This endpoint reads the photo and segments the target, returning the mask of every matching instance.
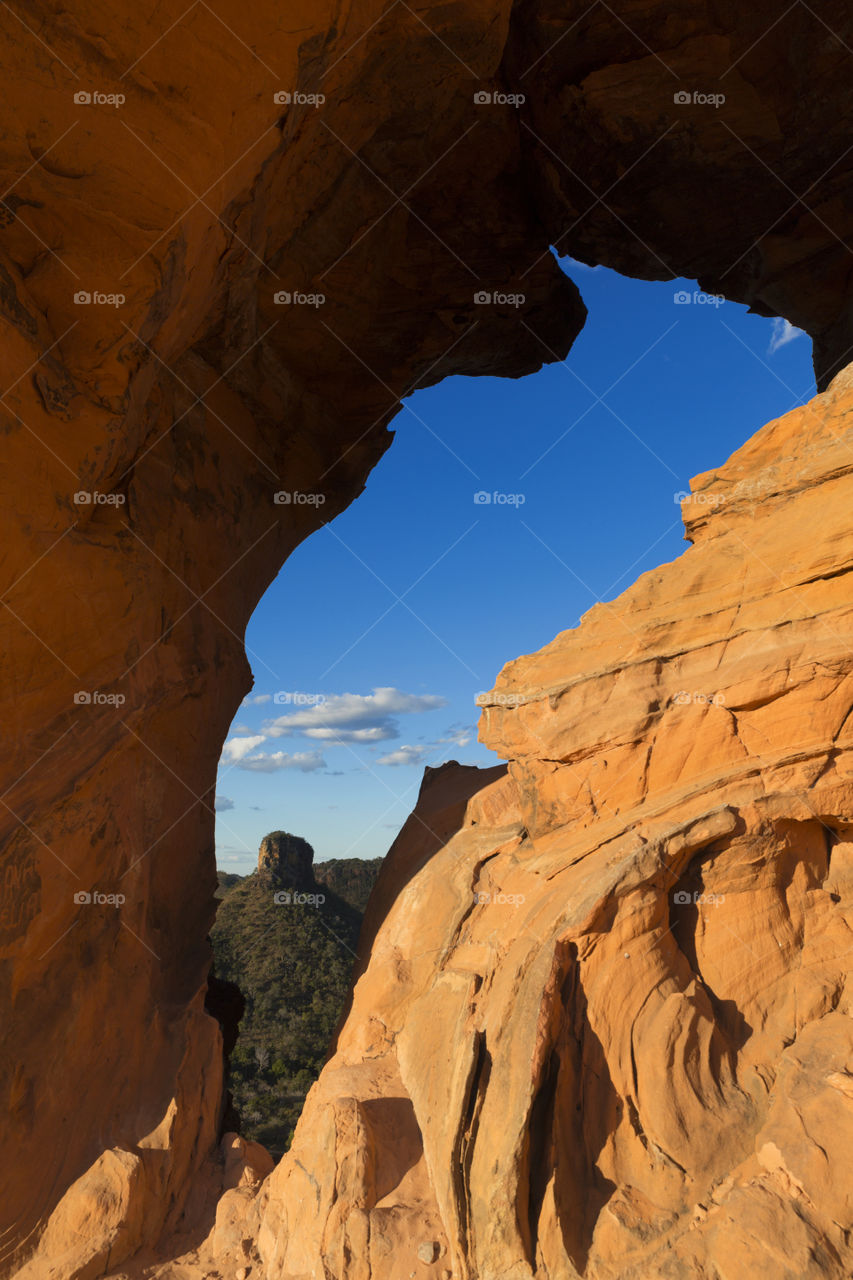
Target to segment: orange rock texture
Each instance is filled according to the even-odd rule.
[[[252,1195],[265,1170],[258,1154],[222,1146],[221,1034],[203,1007],[214,903],[213,786],[222,739],[252,678],[241,638],[253,608],[291,549],[361,492],[402,396],[454,372],[520,375],[566,353],[585,311],[547,247],[651,279],[680,274],[809,330],[821,387],[849,358],[851,189],[846,8],[650,2],[569,6],[534,0],[447,3],[169,1],[155,8],[35,2],[2,7],[5,118],[0,145],[0,363],[3,739],[0,751],[2,1130],[0,1268],[36,1280],[86,1280],[201,1245],[256,1276],[357,1275],[396,1276],[411,1245],[419,1267],[465,1275],[656,1274],[649,1268],[741,1265],[843,1275],[845,1207],[836,1156],[849,1106],[840,1059],[845,851],[842,708],[845,696],[844,392],[765,430],[706,488],[725,502],[689,504],[695,550],[535,657],[509,668],[483,721],[486,738],[511,769],[457,812],[447,797],[438,840],[395,856],[372,911],[375,946],[334,1061],[317,1088],[291,1158]],[[472,905],[473,892],[526,898]]]
[[[848,979],[853,953],[853,677],[850,667],[853,468],[853,366],[809,405],[767,425],[723,466],[696,479],[683,511],[692,547],[539,652],[508,664],[484,707],[480,736],[509,762],[488,772],[451,764],[427,773],[418,804],[387,858],[369,908],[353,1001],[333,1055],[310,1095],[291,1150],[274,1171],[233,1136],[194,1187],[198,1228],[165,1241],[169,1264],[151,1254],[106,1273],[115,1277],[255,1274],[274,1280],[396,1280],[401,1276],[634,1279],[848,1277],[853,1269],[849,1152],[853,1138],[853,1003]],[[102,1270],[70,1270],[55,1251],[82,1235],[92,1245],[139,1237],[142,1164],[132,1152],[114,1150],[66,1194],[23,1276],[99,1275]]]
[[[280,1280],[323,1275],[394,1280],[399,1276],[648,1278],[847,1277],[852,1273],[850,1148],[853,1143],[853,676],[850,659],[853,553],[853,368],[808,406],[766,426],[722,467],[697,478],[683,510],[693,547],[536,653],[507,664],[482,714],[481,739],[509,760],[508,773],[485,779],[452,764],[427,776],[417,810],[389,854],[367,924],[370,957],[334,1055],[309,1098],[293,1148],[266,1183],[247,1222],[265,1276]]]

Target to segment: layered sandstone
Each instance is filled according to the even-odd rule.
[[[266,1280],[426,1277],[617,1280],[848,1277],[853,1269],[849,1152],[853,1138],[853,672],[851,666],[853,539],[853,366],[823,396],[764,428],[723,466],[697,478],[683,512],[692,547],[542,649],[505,667],[483,713],[481,737],[510,763],[488,775],[451,765],[427,775],[418,805],[383,866],[365,929],[370,948],[336,1052],[309,1096],[291,1151],[264,1184],[235,1234]],[[229,1264],[209,1240],[199,1265]]]
[[[520,375],[565,354],[585,312],[547,247],[654,279],[682,272],[763,312],[784,315],[813,334],[821,385],[844,358],[850,338],[850,158],[844,103],[849,81],[842,0],[792,7],[649,3],[571,7],[542,0],[468,0],[462,5],[306,0],[245,6],[171,0],[153,10],[39,1],[3,10],[5,126],[0,141],[0,299],[3,460],[0,517],[4,738],[0,754],[0,872],[6,892],[0,922],[3,1150],[19,1153],[0,1165],[0,1266],[14,1273],[48,1228],[38,1265],[56,1254],[57,1275],[93,1276],[199,1219],[193,1189],[218,1162],[223,1100],[220,1029],[203,1010],[214,904],[213,785],[222,740],[251,678],[242,638],[254,605],[298,542],[352,501],[391,439],[386,424],[410,390],[456,372]],[[519,753],[512,777],[536,782],[535,826],[567,812],[565,762],[531,752],[540,712],[488,712],[490,741]],[[724,104],[675,103],[675,93],[720,90]],[[475,301],[479,292],[524,294],[521,307]]]

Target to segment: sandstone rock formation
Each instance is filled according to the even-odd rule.
[[[607,1278],[847,1277],[853,1269],[848,1151],[853,1138],[853,1006],[848,978],[853,950],[853,675],[850,668],[853,466],[853,367],[811,404],[769,424],[720,468],[697,478],[683,512],[693,547],[537,653],[507,665],[483,712],[482,737],[510,762],[488,772],[452,765],[427,773],[418,804],[383,865],[362,937],[364,965],[335,1053],[310,1095],[291,1151],[270,1176],[246,1175],[243,1192],[219,1196],[214,1229],[174,1264],[148,1271],[119,1266],[110,1276],[227,1274],[242,1264],[270,1280],[321,1276],[394,1280],[401,1275]],[[112,1152],[94,1174],[121,1187],[96,1216],[101,1235],[131,1233],[138,1166],[132,1152]],[[44,1241],[68,1240],[67,1214],[79,1210],[82,1188],[74,1187],[50,1221]],[[43,1252],[23,1275],[54,1275]],[[210,1166],[209,1188],[226,1175]]]
[[[389,1280],[402,1276],[642,1279],[848,1277],[853,1270],[849,1152],[853,1137],[853,680],[850,658],[853,554],[853,365],[825,395],[762,430],[722,467],[697,478],[683,514],[693,546],[678,560],[648,574],[613,604],[595,606],[577,629],[504,669],[483,713],[481,737],[510,763],[487,778],[453,765],[428,775],[416,810],[387,857],[371,906],[369,956],[334,1056],[309,1097],[292,1149],[264,1185],[243,1224],[269,1280],[322,1275]]]
[[[262,839],[259,849],[257,872],[258,882],[269,888],[301,888],[307,885],[314,885],[313,865],[314,851],[311,845],[303,838],[280,831],[269,833]]]
[[[220,1134],[223,1100],[220,1030],[203,1009],[214,903],[213,788],[221,742],[251,679],[242,639],[251,611],[293,546],[353,500],[391,439],[386,426],[404,394],[454,372],[520,375],[566,353],[585,310],[547,247],[653,279],[681,273],[812,333],[821,386],[848,357],[851,157],[846,122],[849,59],[841,0],[820,7],[683,3],[568,6],[544,0],[467,0],[459,5],[307,0],[250,6],[171,0],[153,10],[33,1],[23,13],[6,4],[0,265],[4,713],[0,769],[3,1150],[19,1153],[0,1167],[0,1265],[13,1274],[42,1240],[31,1275],[95,1276],[198,1219]],[[488,711],[488,740],[510,753],[530,838],[547,842],[554,823],[596,801],[592,761],[534,752],[546,717],[538,694],[530,709]],[[790,599],[803,647],[790,662],[824,662],[789,725],[792,740],[836,706],[829,685],[843,666],[796,604],[839,589],[845,540],[829,545],[809,528],[789,537],[785,574],[824,547],[821,576]],[[694,744],[690,723],[720,714],[690,705],[635,785],[661,787],[667,769],[714,758],[718,737]],[[720,729],[720,751],[750,752],[790,701],[776,690],[782,633],[765,654],[770,701],[736,710],[740,735]],[[535,1247],[550,1259],[564,1192],[533,1181],[532,1212],[517,1214],[521,1237],[542,1219]],[[436,1204],[450,1231],[468,1195],[415,1165],[413,1199]],[[563,687],[561,644],[533,664],[528,688]],[[374,1109],[376,1132],[398,1129],[417,1150],[410,1104]],[[645,643],[650,664],[665,661],[678,622],[650,618]],[[734,1143],[740,1095],[721,1065],[715,1075]],[[738,508],[690,516],[701,548]],[[731,1191],[768,1223],[787,1220],[774,1201]],[[257,1240],[271,1260],[295,1245],[272,1238],[273,1208]],[[673,1213],[676,1193],[640,1180],[651,1203]],[[807,1070],[788,1058],[788,1097],[794,1109]],[[480,292],[524,294],[521,307],[475,301]],[[577,671],[593,670],[606,645],[597,633]],[[672,1179],[705,1186],[713,1159]],[[785,1181],[771,1151],[756,1186]],[[631,699],[619,734],[638,733],[642,719]],[[676,1136],[655,1128],[661,1151],[678,1160]],[[737,542],[729,542],[730,577],[744,576]],[[576,1258],[589,1246],[590,1225],[566,1246]],[[339,1124],[364,1127],[359,1107],[344,1108]],[[734,770],[725,802],[742,817]],[[813,1197],[812,1166],[791,1173]],[[423,1253],[443,1239],[432,1215]],[[761,531],[776,498],[755,502]],[[783,1034],[759,1008],[761,1036]],[[631,742],[613,748],[632,774]],[[692,99],[705,91],[726,95],[722,106]],[[811,447],[811,421],[800,417],[801,445]],[[432,1162],[447,1149],[424,1135]],[[474,1186],[483,1176],[468,1138]],[[499,1185],[513,1181],[506,1150]],[[822,1249],[838,1247],[818,1221]]]

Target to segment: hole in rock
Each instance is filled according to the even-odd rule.
[[[409,396],[393,424],[396,440],[369,477],[364,495],[297,549],[258,606],[246,635],[255,681],[224,746],[217,789],[217,851],[221,904],[212,934],[217,978],[239,986],[246,1007],[231,1061],[231,1088],[244,1133],[279,1155],[286,1149],[308,1088],[320,1070],[346,997],[364,905],[383,856],[414,805],[424,768],[451,760],[487,767],[498,761],[477,739],[477,693],[491,689],[504,662],[542,647],[581,618],[595,602],[613,600],[641,574],[679,555],[685,548],[679,502],[692,476],[720,464],[763,424],[814,395],[810,342],[781,321],[770,321],[703,294],[693,282],[644,283],[564,259],[561,264],[579,285],[590,315],[569,356],[521,380],[455,377]],[[240,996],[217,987],[210,1000],[227,1025],[239,1013]],[[554,361],[543,343],[542,361]]]

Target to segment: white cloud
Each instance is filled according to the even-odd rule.
[[[370,695],[343,694],[327,697],[322,704],[301,709],[267,722],[264,727],[270,738],[298,734],[321,741],[376,742],[400,737],[395,716],[431,711],[447,705],[447,699],[436,695],[418,695],[406,693],[393,687],[376,687]]]
[[[271,702],[272,694],[259,694],[257,695],[246,696],[240,706],[252,706],[261,705]]]
[[[408,745],[404,745],[378,759],[377,763],[381,765],[394,766],[401,766],[420,765],[424,762],[428,754],[427,749]]]
[[[321,751],[289,754],[280,751],[272,753],[261,753],[243,758],[238,762],[237,767],[244,770],[268,773],[291,769],[307,772],[313,772],[326,768],[326,762]]]
[[[779,349],[790,342],[805,335],[803,331],[791,325],[789,321],[777,316],[773,321],[773,328],[770,343],[768,349],[768,354],[772,355]]]
[[[247,737],[229,738],[224,744],[220,763],[230,764],[239,762],[252,751],[263,743],[267,739],[265,734],[258,734]]]
[[[221,763],[256,772],[272,772],[284,769],[295,769],[308,772],[327,767],[321,750],[291,754],[258,750],[272,739],[297,735],[329,746],[348,743],[372,746],[400,737],[398,717],[432,711],[447,705],[447,700],[437,695],[419,695],[404,692],[393,687],[376,687],[370,695],[344,694],[330,696],[320,704],[301,707],[277,718],[265,721],[261,732],[253,732],[243,725],[235,728],[223,748]],[[381,764],[419,764],[425,761],[429,748],[407,746],[380,759]],[[470,738],[470,731],[451,725],[448,738],[439,739],[439,743],[452,742],[462,747]],[[266,694],[253,701],[269,700]]]
[[[217,812],[231,810],[235,808],[234,803],[231,799],[224,795],[216,794],[214,807]]]
[[[398,737],[399,732],[392,722],[390,733],[388,727],[378,726],[361,729],[347,729],[313,728],[302,730],[303,736],[316,740],[336,742],[377,742]],[[270,736],[279,736],[275,732]]]

